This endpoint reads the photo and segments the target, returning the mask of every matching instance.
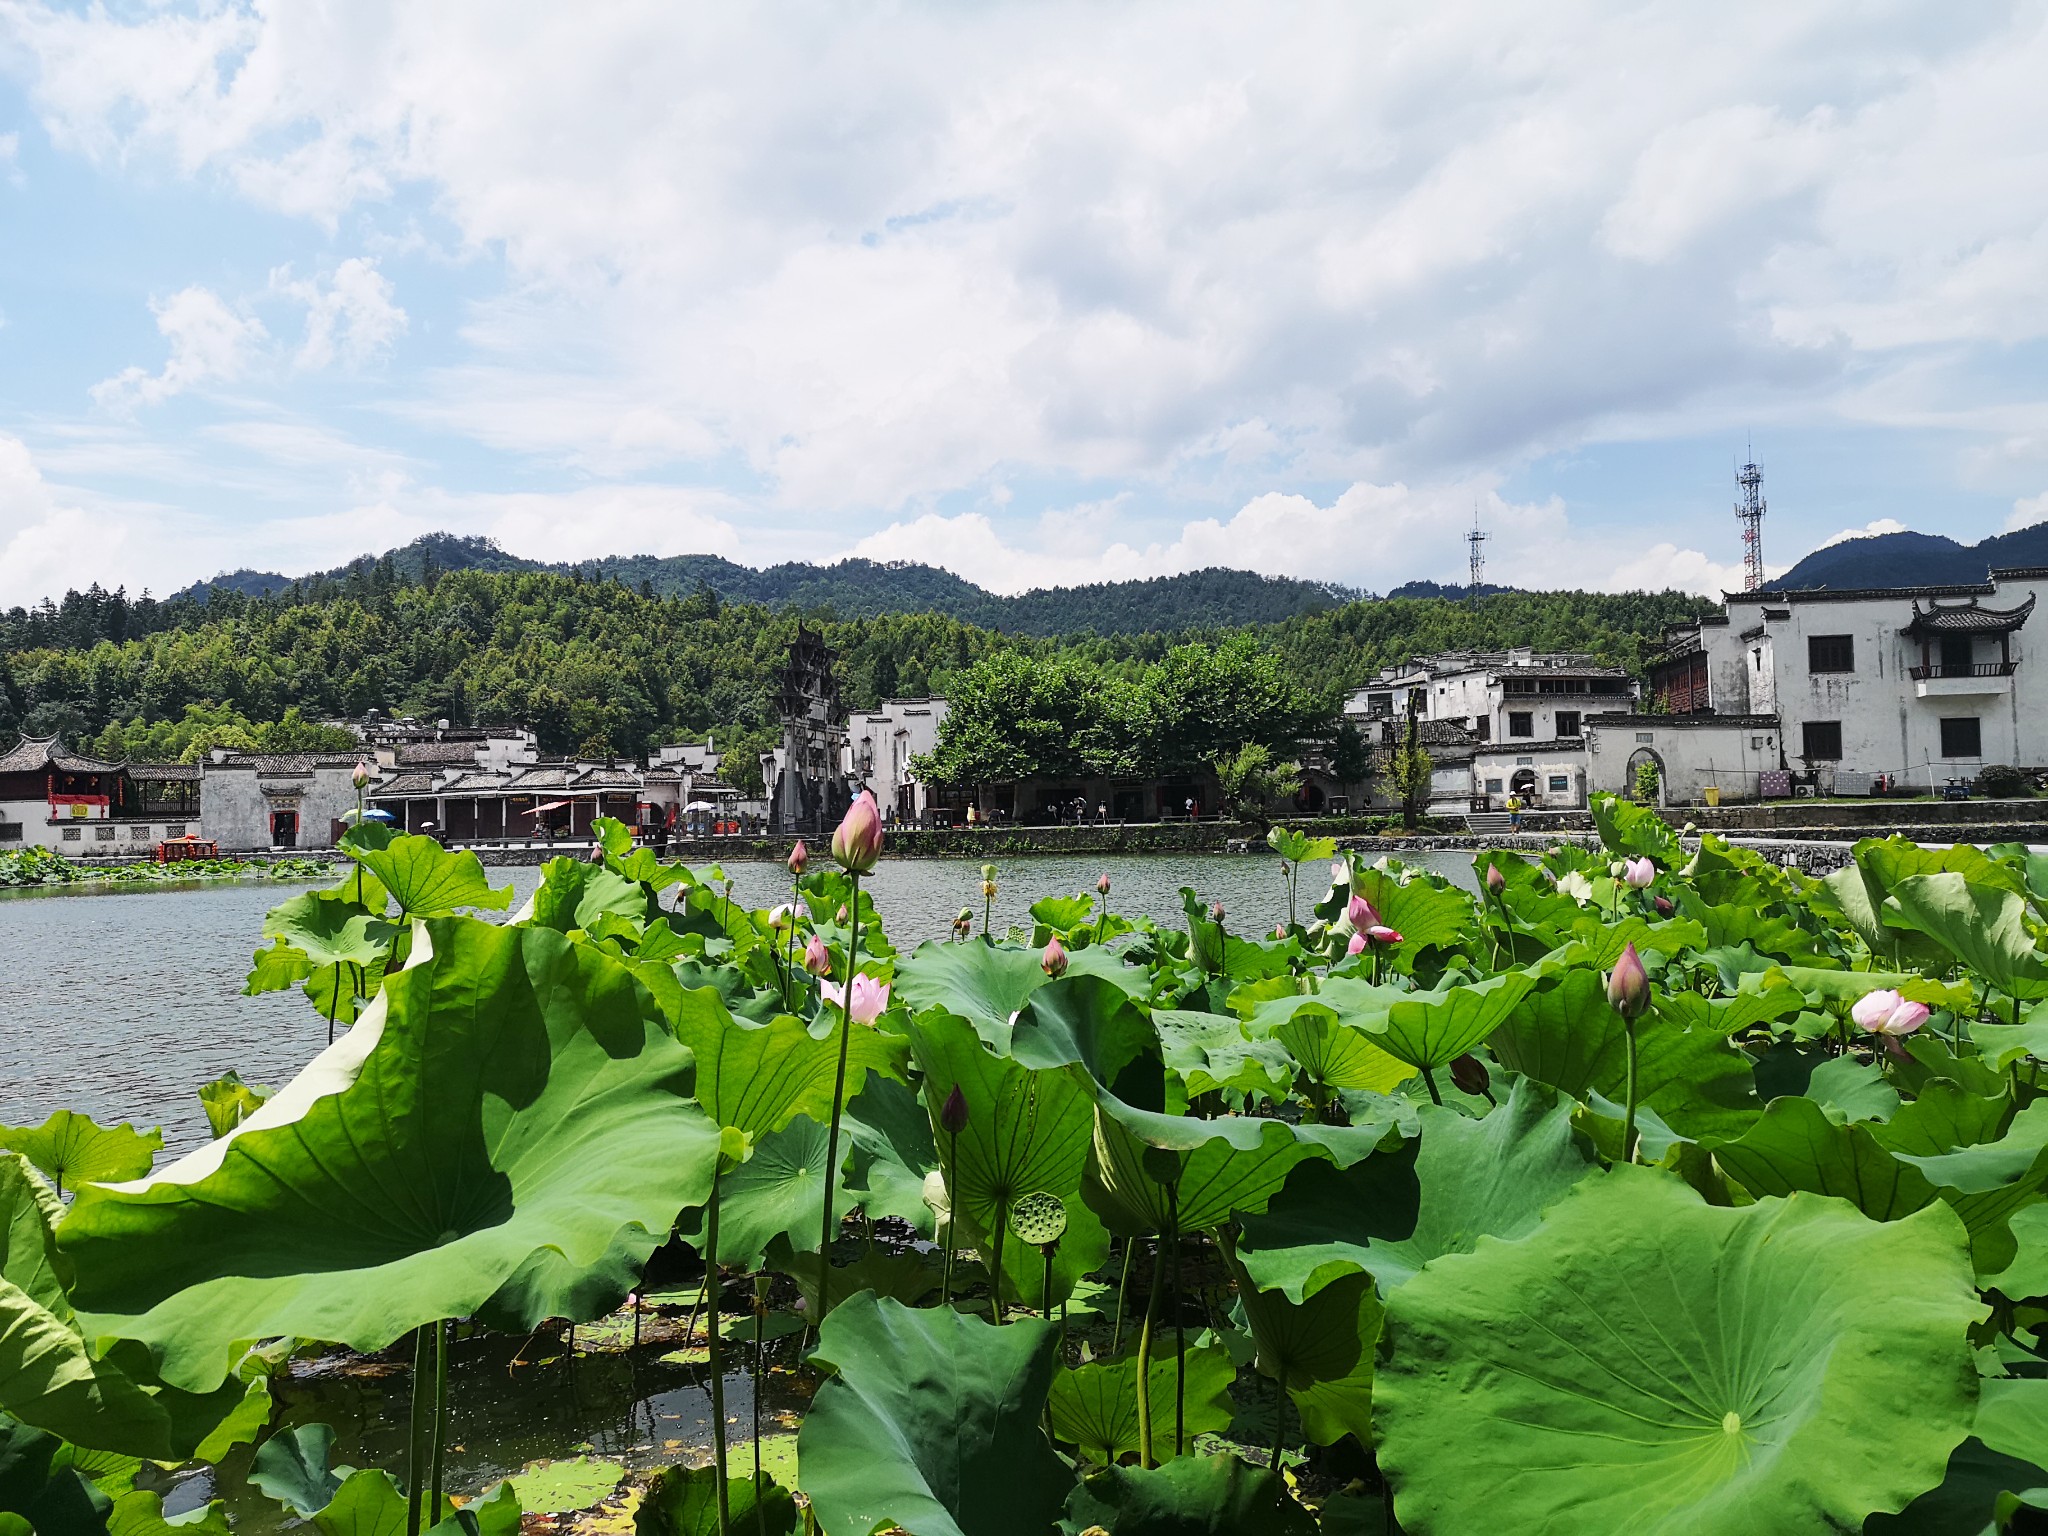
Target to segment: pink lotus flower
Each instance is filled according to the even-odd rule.
[[[1402,943],[1402,935],[1397,931],[1383,924],[1376,923],[1363,931],[1363,937],[1375,944],[1389,945]]]
[[[808,851],[804,842],[800,839],[793,848],[787,858],[787,866],[792,874],[799,877],[804,873],[808,863]]]
[[[1675,909],[1673,904],[1666,896],[1658,895],[1653,898],[1653,906],[1660,916],[1670,917]]]
[[[1363,932],[1354,932],[1348,941],[1346,951],[1348,956],[1355,956],[1363,952],[1367,946],[1367,938]]]
[[[810,938],[805,948],[803,962],[805,969],[814,975],[822,977],[830,974],[833,968],[833,961],[829,950],[821,936],[814,933]]]
[[[1919,1029],[1930,1017],[1930,1009],[1922,1003],[1906,1000],[1896,990],[1882,989],[1868,992],[1854,1004],[1851,1010],[1851,1018],[1857,1026],[1867,1032],[1893,1038],[1905,1036]]]
[[[1056,936],[1049,940],[1041,956],[1041,968],[1049,978],[1057,979],[1064,975],[1068,968],[1069,958]]]
[[[827,1002],[844,1008],[853,1024],[871,1025],[888,1006],[890,985],[876,981],[864,973],[858,973],[853,977],[851,1008],[846,1008],[843,988],[830,980],[821,984],[821,993]]]
[[[1210,909],[1210,916],[1213,921],[1220,924],[1225,920],[1226,914],[1225,908],[1221,902],[1214,902]]]
[[[1494,895],[1499,895],[1505,888],[1505,877],[1498,865],[1489,864],[1484,881],[1487,890]]]
[[[800,898],[793,905],[793,913],[797,919],[807,921],[811,919],[812,913],[806,901]]]
[[[873,794],[864,790],[853,802],[832,838],[831,853],[842,868],[857,874],[871,870],[876,862],[883,845],[882,819]]]
[[[1370,902],[1361,895],[1353,894],[1349,899],[1346,911],[1347,918],[1355,930],[1362,932],[1380,924],[1380,916]]]
[[[1100,896],[1107,897],[1111,889],[1111,883],[1110,876],[1105,872],[1099,876],[1096,886],[1096,890]]]
[[[1340,857],[1332,860],[1331,871],[1331,882],[1333,886],[1347,884],[1350,877],[1350,867],[1347,859]]]
[[[1651,1000],[1651,991],[1647,973],[1632,943],[1627,944],[1609,977],[1606,992],[1607,1000],[1625,1019],[1634,1019],[1647,1010]]]
[[[359,760],[353,769],[351,777],[354,787],[359,790],[363,788],[372,776],[372,772],[366,760]]]
[[[1623,878],[1630,887],[1638,890],[1647,888],[1655,880],[1656,868],[1653,861],[1647,855],[1639,858],[1624,861]]]

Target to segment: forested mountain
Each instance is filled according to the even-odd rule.
[[[943,569],[916,563],[848,559],[826,566],[791,561],[758,570],[711,555],[617,556],[579,563],[544,563],[509,554],[487,539],[435,534],[379,556],[365,555],[347,565],[297,579],[244,569],[187,588],[174,598],[204,600],[213,589],[252,597],[299,592],[320,597],[373,570],[399,581],[420,581],[457,571],[548,571],[622,583],[655,597],[688,596],[707,588],[723,602],[830,611],[847,619],[894,613],[938,613],[985,628],[1032,635],[1141,633],[1169,629],[1276,621],[1298,613],[1328,608],[1360,595],[1350,589],[1236,570],[1211,569],[1170,577],[1037,590],[1014,596],[999,596]]]
[[[1448,647],[1583,649],[1632,666],[1667,624],[1708,606],[1682,594],[1510,593],[1467,601],[1415,599],[1357,601],[1269,624],[1050,638],[997,632],[939,613],[811,617],[757,603],[723,603],[710,589],[652,597],[626,582],[550,572],[459,571],[408,581],[380,561],[315,596],[307,585],[262,598],[217,591],[209,600],[135,601],[96,589],[0,616],[0,738],[19,728],[63,732],[109,756],[186,750],[216,731],[280,720],[296,705],[306,720],[383,713],[532,724],[548,749],[630,752],[709,730],[760,734],[773,722],[774,679],[798,622],[816,622],[839,653],[843,693],[856,708],[884,696],[944,692],[949,676],[999,647],[1039,659],[1066,655],[1132,678],[1180,641],[1244,633],[1317,693],[1329,698],[1368,679],[1383,664]]]
[[[1812,552],[1770,585],[1788,590],[1889,588],[1983,582],[1990,569],[2048,566],[2048,521],[1968,545],[1944,536],[1907,531],[1850,539]]]

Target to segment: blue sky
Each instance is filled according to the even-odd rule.
[[[1492,534],[1490,576],[1530,586],[1720,588],[1738,567],[1732,464],[1750,441],[1765,467],[1774,567],[1850,530],[1899,524],[1969,539],[2048,518],[2048,12],[2038,5],[1176,5],[782,6],[719,13],[667,5],[0,3],[0,604],[97,581],[162,592],[225,568],[314,569],[436,529],[488,535],[536,557],[710,551],[755,563],[859,555],[932,561],[1001,590],[1231,564],[1384,590],[1412,577],[1456,578],[1474,505]]]

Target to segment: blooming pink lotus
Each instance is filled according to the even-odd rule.
[[[1382,945],[1392,945],[1402,943],[1403,936],[1397,931],[1381,923],[1376,923],[1363,930],[1363,937],[1372,943]]]
[[[1363,932],[1353,932],[1347,944],[1346,955],[1355,956],[1363,952],[1367,946],[1367,938]]]
[[[1361,895],[1352,894],[1347,905],[1346,915],[1354,930],[1361,932],[1380,925],[1380,916],[1370,902]]]
[[[1656,875],[1656,865],[1647,855],[1637,858],[1624,861],[1623,879],[1631,887],[1638,890],[1646,888],[1653,883]]]
[[[803,961],[805,969],[814,975],[822,977],[830,974],[833,969],[833,961],[829,949],[820,935],[813,934],[805,947]]]
[[[832,838],[830,852],[843,869],[856,874],[865,873],[872,869],[883,846],[882,820],[873,793],[864,790],[853,802]]]
[[[845,1008],[851,1023],[870,1026],[888,1006],[890,984],[877,981],[864,973],[857,973],[852,980],[852,999],[850,1008],[846,1008],[844,989],[830,980],[821,984],[820,992],[828,1003]]]
[[[1851,1010],[1851,1018],[1857,1026],[1867,1032],[1893,1038],[1909,1035],[1920,1028],[1930,1016],[1930,1009],[1922,1003],[1906,1000],[1897,990],[1881,989],[1868,992],[1854,1004]]]
[[[1058,979],[1063,976],[1068,968],[1070,958],[1055,936],[1049,940],[1041,956],[1041,967],[1047,976],[1053,979]]]

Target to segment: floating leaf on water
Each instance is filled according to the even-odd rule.
[[[531,1463],[508,1481],[521,1506],[527,1513],[560,1514],[588,1508],[609,1496],[624,1478],[626,1469],[618,1462],[587,1456]]]

